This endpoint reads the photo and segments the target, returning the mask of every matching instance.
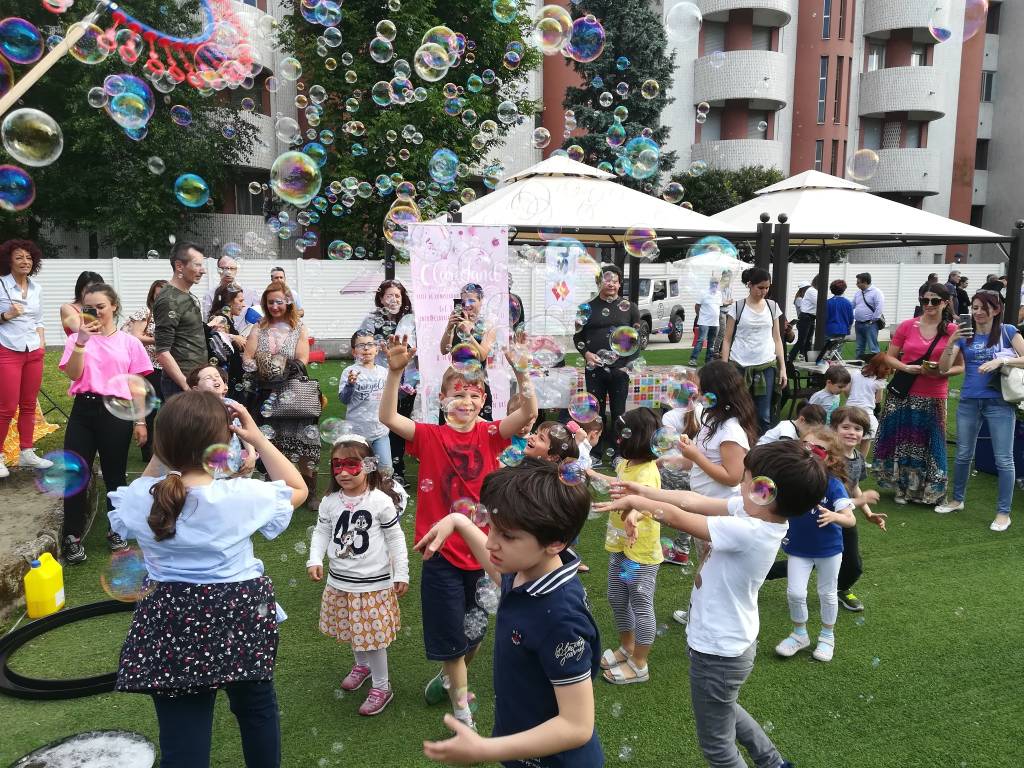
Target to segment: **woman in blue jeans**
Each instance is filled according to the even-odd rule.
[[[1011,522],[1010,513],[1015,477],[1013,450],[1015,423],[1015,407],[1002,399],[1000,387],[1000,368],[1004,366],[1024,366],[1024,339],[1013,326],[1001,324],[1003,308],[999,293],[981,290],[974,295],[971,306],[972,325],[958,327],[940,359],[940,370],[946,373],[962,356],[965,372],[957,414],[957,446],[952,499],[934,508],[936,512],[943,514],[963,509],[967,481],[983,417],[988,424],[998,476],[998,501],[996,517],[989,527],[996,532],[1006,531]]]

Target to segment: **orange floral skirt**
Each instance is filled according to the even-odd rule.
[[[326,586],[322,597],[319,627],[321,632],[341,642],[349,643],[355,651],[373,651],[387,648],[396,638],[401,626],[401,620],[398,599],[393,588],[363,593],[350,593]]]

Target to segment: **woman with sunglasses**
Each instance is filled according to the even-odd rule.
[[[1002,324],[1003,305],[998,293],[983,290],[976,292],[970,304],[972,321],[958,325],[939,361],[940,371],[949,370],[957,361],[964,361],[965,372],[957,413],[957,447],[953,478],[953,496],[935,508],[936,513],[945,514],[963,509],[967,482],[982,421],[988,425],[998,478],[997,514],[989,529],[998,532],[1006,531],[1010,524],[1010,512],[1015,480],[1013,446],[1016,421],[1014,405],[1003,400],[999,379],[1001,368],[1008,366],[1024,367],[1024,337],[1011,325]]]
[[[411,300],[404,285],[396,280],[385,280],[379,285],[374,298],[375,307],[362,322],[359,329],[372,335],[377,348],[375,364],[387,368],[386,340],[394,335],[407,335],[413,340],[409,343],[415,347],[415,328]],[[404,372],[398,400],[398,413],[409,418],[413,409],[419,376],[415,357]],[[405,477],[404,459],[406,443],[399,435],[389,433],[391,465],[397,478],[404,483]],[[398,330],[400,323],[404,330]]]
[[[915,378],[906,397],[892,393],[891,384],[883,407],[875,450],[874,471],[881,487],[894,490],[896,504],[916,503],[934,505],[945,498],[947,485],[946,416],[949,378],[964,372],[963,358],[959,352],[946,370],[940,369],[939,361],[948,346],[955,346],[951,340],[957,326],[952,322],[951,299],[948,289],[940,283],[932,283],[920,297],[922,316],[904,321],[897,328],[884,355],[886,364],[896,371],[912,374]]]
[[[260,300],[263,318],[248,336],[243,357],[243,366],[247,372],[254,374],[258,392],[255,401],[261,428],[275,446],[296,465],[307,485],[309,504],[313,503],[321,454],[318,418],[285,418],[274,415],[276,404],[281,403],[279,397],[290,379],[305,374],[309,358],[309,343],[306,328],[301,321],[290,290],[284,283],[274,282],[267,286]]]

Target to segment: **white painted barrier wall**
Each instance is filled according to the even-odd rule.
[[[299,293],[311,334],[324,342],[322,346],[330,356],[338,351],[337,340],[347,340],[373,306],[373,289],[384,276],[383,262],[296,260],[272,261],[242,261],[237,280],[242,286],[260,293],[269,282],[269,270],[273,265],[285,268],[289,285]],[[82,270],[96,271],[116,288],[123,302],[125,314],[143,306],[151,281],[170,278],[170,267],[167,260],[114,259],[47,259],[36,279],[42,286],[45,305],[48,343],[52,345],[64,341],[59,319],[59,305],[73,299],[74,283]],[[944,282],[949,265],[849,264],[832,264],[830,279],[842,278],[848,283],[847,298],[851,299],[856,290],[854,275],[865,271],[871,273],[874,285],[883,292],[886,302],[886,315],[891,324],[911,316],[917,301],[917,290],[930,272],[937,272]],[[515,291],[523,298],[527,318],[544,308],[544,265],[531,265],[517,260],[512,270]],[[811,279],[817,272],[817,264],[791,264],[789,268],[789,298],[786,303],[787,315],[792,315],[791,302],[799,281]],[[980,288],[989,272],[1000,270],[999,264],[965,264],[958,269],[969,278],[972,290]],[[674,276],[684,277],[684,271],[670,264],[642,264],[641,277]],[[206,277],[194,291],[200,298],[219,281],[214,262],[208,259]],[[692,310],[700,287],[683,284],[682,302],[687,309],[687,327],[692,325]],[[356,280],[373,287],[366,292],[341,294],[343,287]],[[412,278],[408,265],[398,265],[397,279],[407,282]]]

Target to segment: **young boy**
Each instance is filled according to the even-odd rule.
[[[469,379],[451,368],[444,374],[441,385],[441,400],[447,416],[445,425],[418,423],[397,413],[398,394],[403,372],[416,353],[405,338],[391,337],[388,344],[388,373],[380,405],[380,422],[409,444],[409,453],[420,460],[420,492],[416,504],[415,537],[422,538],[432,526],[448,514],[454,501],[465,498],[478,502],[485,475],[499,468],[497,457],[510,443],[510,438],[535,421],[538,411],[535,391],[524,373],[516,371],[520,391],[525,396],[525,404],[501,421],[490,423],[478,418],[485,401],[484,383]],[[424,689],[428,703],[441,703],[447,695],[458,719],[472,727],[473,721],[467,699],[467,664],[473,659],[482,637],[466,637],[465,613],[474,607],[477,583],[484,573],[463,539],[457,537],[442,547],[441,556],[424,563],[420,585],[426,658],[442,663],[442,668]]]
[[[777,425],[767,431],[758,441],[758,445],[770,444],[780,440],[799,440],[806,431],[812,426],[825,425],[827,416],[826,410],[820,405],[805,404],[799,410],[796,419],[780,421]]]
[[[566,459],[579,459],[579,451],[576,443],[565,426],[558,422],[552,421],[545,421],[540,424],[535,431],[527,437],[525,456],[559,464]],[[564,437],[558,438],[553,436],[564,432]]]
[[[366,438],[381,468],[389,472],[393,470],[389,432],[379,419],[379,404],[387,376],[387,369],[375,362],[379,346],[370,331],[358,330],[351,336],[351,347],[355,361],[342,372],[339,387],[339,398],[347,408],[345,419],[352,425],[352,431]]]
[[[595,420],[581,424],[571,421],[566,425],[572,435],[573,439],[577,446],[579,457],[585,469],[591,469],[599,462],[600,456],[595,460],[591,453],[600,440],[604,426],[602,420]]]
[[[593,678],[599,670],[600,641],[597,626],[588,608],[586,594],[576,574],[579,561],[566,546],[580,533],[591,503],[585,485],[568,486],[560,481],[556,464],[528,458],[519,465],[494,472],[485,478],[480,499],[490,511],[490,530],[486,534],[464,515],[451,514],[437,522],[414,546],[423,553],[425,568],[452,533],[458,532],[494,582],[500,584],[501,600],[496,619],[493,668],[495,722],[491,738],[486,738],[446,714],[445,723],[455,734],[445,741],[424,743],[424,755],[434,760],[458,764],[501,761],[505,766],[543,766],[547,768],[597,768],[605,763],[594,725]]]
[[[851,380],[850,372],[842,365],[830,365],[825,374],[825,385],[823,389],[816,392],[809,399],[809,404],[822,406],[826,412],[826,424],[830,424],[831,414],[840,406],[840,396],[844,393],[849,391]]]
[[[743,744],[755,766],[790,766],[755,719],[738,703],[740,688],[753,669],[759,625],[757,594],[788,530],[788,521],[815,507],[825,493],[828,479],[823,463],[793,440],[754,447],[745,457],[741,493],[729,499],[711,499],[692,492],[655,490],[632,483],[621,483],[628,495],[599,506],[605,511],[624,510],[628,536],[645,515],[711,543],[709,551],[694,579],[687,629],[690,663],[690,689],[699,744],[708,762],[714,765],[745,765],[735,742]],[[762,506],[751,500],[752,477],[772,477],[778,490],[775,500]]]
[[[867,520],[886,530],[886,514],[873,512],[869,505],[879,501],[879,493],[874,490],[862,491],[858,483],[864,477],[865,461],[858,447],[871,424],[868,415],[862,408],[845,406],[833,412],[832,424],[844,449],[847,460],[847,474],[849,478],[848,492],[855,506],[861,510]],[[838,594],[839,604],[849,611],[859,612],[864,610],[863,602],[852,592],[852,587],[862,574],[863,567],[859,549],[859,539],[856,526],[842,529],[843,539],[843,551],[838,580]]]

